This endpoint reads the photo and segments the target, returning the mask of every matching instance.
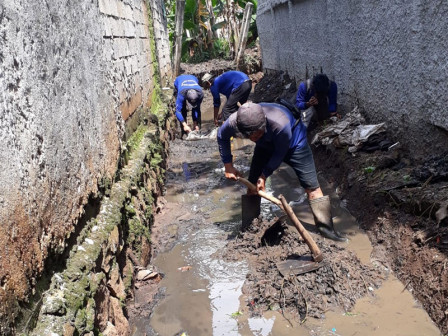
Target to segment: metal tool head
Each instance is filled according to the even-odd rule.
[[[313,271],[321,267],[325,262],[318,262],[314,261],[313,257],[309,256],[301,256],[299,257],[291,257],[287,259],[276,264],[278,269],[283,277],[287,278],[292,275],[297,275]]]

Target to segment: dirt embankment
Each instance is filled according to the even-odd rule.
[[[338,146],[337,141],[327,146],[312,146],[317,167],[338,191],[338,196],[347,202],[347,207],[367,232],[374,248],[373,257],[392,270],[421,303],[443,333],[448,333],[448,151],[443,153],[429,153],[425,160],[413,160],[412,155],[398,145],[390,147],[394,143],[393,135],[385,131],[380,134],[377,143],[368,143],[353,154],[349,152],[347,146]],[[252,99],[256,101],[274,101],[279,97],[294,98],[296,84],[286,74],[271,74],[264,76],[256,87]],[[332,125],[331,121],[325,125],[320,125],[309,134],[310,143],[317,133]],[[381,146],[383,140],[387,140],[388,146]]]

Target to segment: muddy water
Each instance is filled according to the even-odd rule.
[[[201,140],[196,142],[176,142],[172,144],[173,155],[168,175],[166,199],[172,205],[174,222],[170,224],[169,234],[177,241],[175,247],[159,253],[152,263],[165,275],[159,286],[164,289],[164,295],[149,318],[137,321],[135,335],[152,335],[169,336],[185,334],[192,336],[211,335],[215,336],[328,335],[441,335],[424,310],[391,272],[379,290],[371,289],[371,295],[358,301],[351,312],[327,311],[324,319],[309,318],[300,326],[294,319],[282,316],[279,312],[270,311],[257,318],[251,318],[242,312],[247,304],[241,290],[248,271],[246,262],[225,262],[222,256],[227,241],[236,235],[241,225],[241,206],[240,197],[246,190],[234,182],[224,180],[215,140]],[[325,192],[331,195],[336,227],[351,238],[343,246],[355,252],[363,264],[377,263],[371,256],[372,248],[366,234],[359,229],[356,221],[345,208],[345,204],[338,199],[334,190],[320,177]],[[275,195],[283,194],[305,226],[313,228],[313,220],[306,202],[304,191],[296,185],[296,180],[291,169],[283,165],[268,182],[267,189]],[[250,143],[239,140],[233,143],[237,167],[244,172],[248,171],[248,158],[252,148]],[[280,210],[263,199],[262,212],[265,217],[279,216]]]

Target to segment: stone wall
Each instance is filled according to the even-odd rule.
[[[448,22],[448,3],[443,1],[410,1],[386,2],[361,0],[349,1],[321,0],[314,1],[308,0],[260,0],[257,10],[257,21],[264,68],[286,71],[300,81],[322,71],[337,82],[339,89],[339,102],[347,111],[358,101],[372,123],[386,121],[389,128],[413,154],[426,154],[430,151],[445,150],[447,142],[448,116],[446,104],[448,93],[445,88],[448,77],[448,68],[446,59]]]
[[[3,141],[3,149],[0,154],[0,334],[6,334],[17,318],[20,303],[27,301],[43,270],[48,256],[61,253],[66,247],[68,237],[75,231],[90,196],[96,194],[100,185],[112,180],[117,170],[126,124],[137,111],[144,111],[144,107],[151,104],[151,95],[155,84],[155,49],[151,50],[152,28],[148,13],[148,4],[142,0],[56,1],[43,2],[16,0],[4,0],[0,4],[0,136]],[[158,50],[158,58],[166,57],[164,50]]]

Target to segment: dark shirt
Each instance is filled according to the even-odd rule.
[[[299,122],[295,128],[294,127],[296,120],[290,111],[285,107],[281,105],[273,103],[260,103],[266,116],[266,130],[263,136],[256,142],[256,146],[268,150],[273,150],[273,154],[267,164],[264,168],[263,173],[265,177],[270,176],[280,165],[287,154],[293,152],[297,149],[300,149],[307,144],[306,128],[302,122]],[[239,136],[236,120],[238,114],[234,112],[219,129],[217,138],[221,157],[223,163],[230,163],[233,159],[231,152],[230,138]]]
[[[307,108],[306,104],[315,93],[311,87],[308,91],[306,82],[302,82],[299,87],[296,98],[296,106],[301,110],[306,110]],[[336,112],[337,108],[337,87],[336,82],[330,81],[330,88],[328,94],[328,109],[330,113]]]

